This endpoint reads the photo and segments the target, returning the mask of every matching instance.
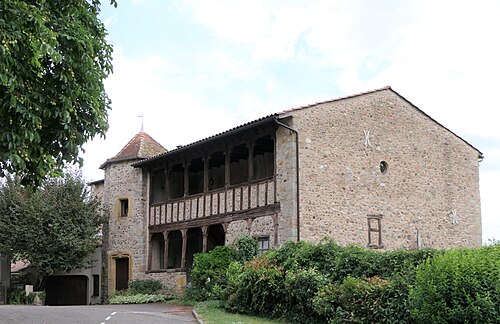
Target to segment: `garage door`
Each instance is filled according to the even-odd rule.
[[[88,287],[88,280],[87,276],[50,276],[47,281],[46,288],[46,305],[87,305]]]

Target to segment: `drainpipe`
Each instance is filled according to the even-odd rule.
[[[276,124],[283,127],[287,129],[295,134],[296,144],[296,199],[297,203],[296,208],[297,208],[296,212],[297,232],[297,241],[300,241],[300,199],[299,176],[299,138],[298,131],[292,128],[287,125],[282,123],[275,116],[274,120]]]

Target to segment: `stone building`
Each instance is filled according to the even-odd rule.
[[[481,224],[478,168],[482,153],[419,109],[391,88],[386,88],[315,104],[270,115],[168,152],[144,132],[140,132],[116,155],[101,166],[105,171],[105,180],[94,184],[110,214],[108,230],[104,234],[105,243],[103,257],[105,289],[111,293],[126,286],[128,279],[156,278],[169,285],[182,287],[186,280],[186,271],[192,264],[194,253],[209,250],[216,246],[228,244],[241,235],[249,234],[257,238],[263,251],[279,246],[290,240],[318,241],[324,237],[330,237],[341,244],[355,244],[375,249],[413,249],[421,247],[445,248],[463,246],[479,246],[481,242]]]

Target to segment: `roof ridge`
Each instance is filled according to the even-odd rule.
[[[336,98],[324,100],[309,104],[288,109],[287,109],[277,113],[280,115],[286,113],[303,109],[310,108],[316,106],[320,104],[328,103],[337,101],[356,97],[377,92],[386,90],[390,90],[395,91],[390,87],[392,86],[385,86],[383,87],[372,90],[361,92],[354,94],[342,96]]]
[[[103,169],[108,163],[112,162],[125,161],[137,159],[142,159],[147,158],[163,153],[167,151],[162,145],[145,132],[141,130],[141,131],[134,135],[130,141],[114,156],[106,160],[106,162],[102,164],[100,168]]]

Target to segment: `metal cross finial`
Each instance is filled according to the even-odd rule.
[[[144,117],[142,112],[141,114],[142,115],[136,116],[141,118],[141,131],[144,131]]]

